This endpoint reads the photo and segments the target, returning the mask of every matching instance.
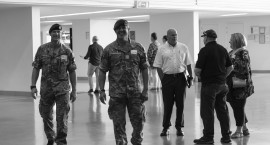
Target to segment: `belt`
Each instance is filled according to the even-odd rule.
[[[183,75],[183,71],[182,73],[169,74],[164,74],[165,76],[172,77],[178,77],[182,75]]]

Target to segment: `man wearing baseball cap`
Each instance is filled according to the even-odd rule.
[[[53,145],[55,141],[56,145],[66,145],[67,143],[66,136],[67,138],[68,122],[68,114],[70,110],[69,99],[73,102],[76,100],[76,65],[74,60],[74,56],[70,48],[69,48],[60,42],[62,26],[58,24],[53,24],[49,30],[49,33],[51,37],[51,42],[44,44],[39,47],[35,56],[34,62],[32,64],[33,67],[31,85],[30,87],[32,96],[36,100],[37,92],[36,83],[38,79],[40,70],[42,69],[41,85],[40,90],[40,94],[39,111],[43,119],[44,127],[44,131],[48,140],[47,145]],[[53,117],[53,107],[56,103],[56,113],[57,131],[56,134],[54,130]],[[71,82],[72,90],[69,94],[70,88],[70,84]]]
[[[204,127],[203,132],[203,136],[199,139],[195,139],[193,143],[200,144],[214,144],[214,113],[216,110],[217,117],[220,122],[221,132],[222,136],[221,143],[231,143],[230,135],[231,131],[230,130],[230,122],[228,110],[225,97],[228,92],[228,87],[226,83],[226,78],[230,73],[233,69],[232,63],[229,56],[227,50],[216,42],[217,35],[214,30],[211,29],[206,31],[202,35],[205,46],[200,51],[198,55],[198,59],[195,68],[195,73],[198,78],[201,79],[202,84],[201,89],[201,110],[200,112]]]
[[[106,77],[106,73],[109,72],[109,96],[110,96],[108,112],[110,119],[112,119],[114,126],[115,139],[117,145],[126,145],[128,144],[126,132],[126,110],[128,110],[129,115],[133,130],[131,141],[132,145],[142,145],[143,135],[142,131],[144,126],[145,120],[145,107],[144,102],[148,99],[147,95],[148,87],[148,66],[146,60],[146,54],[144,48],[141,44],[129,39],[129,29],[128,20],[121,19],[115,22],[114,28],[113,28],[117,36],[117,39],[105,48],[101,59],[99,80],[101,92],[100,93],[100,101],[105,104],[106,102],[106,96],[104,88],[105,84]],[[140,71],[142,73],[143,81],[143,90],[141,90],[139,79],[139,75]]]

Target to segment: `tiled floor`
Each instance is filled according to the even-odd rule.
[[[93,94],[87,95],[88,85],[86,81],[78,83],[78,89],[79,91],[77,101],[73,104],[70,113],[69,122],[68,145],[111,145],[115,144],[112,122],[108,117],[107,112],[108,105],[104,105],[99,102],[97,95]],[[43,132],[43,124],[38,109],[38,99],[34,101],[31,97],[21,96],[0,96],[0,145],[45,145],[47,141]],[[144,130],[144,138],[143,145],[193,145],[193,138],[200,138],[202,130],[202,125],[199,108],[200,100],[198,92],[201,84],[195,83],[195,85],[188,90],[185,105],[185,137],[176,137],[176,131],[172,126],[170,136],[166,137],[160,137],[159,134],[162,129],[161,122],[162,124],[163,104],[161,91],[149,91],[149,100],[146,104],[147,108],[147,119]],[[255,74],[253,77],[256,93],[248,99],[246,108],[247,116],[249,120],[249,126],[251,134],[250,137],[245,137],[238,139],[233,139],[231,145],[270,145],[270,100],[269,96],[270,88],[270,74]],[[216,118],[215,127],[215,145],[220,145],[220,141],[221,136],[220,132],[219,123]],[[127,119],[127,129],[128,139],[130,139],[132,129],[128,117]],[[231,108],[229,105],[232,126],[230,130],[235,131],[235,123]],[[172,123],[174,123],[175,117],[175,112],[172,118]],[[108,83],[105,87],[108,88]]]

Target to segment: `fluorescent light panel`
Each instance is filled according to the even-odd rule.
[[[115,18],[116,19],[122,19],[135,18],[148,17],[150,16],[148,15],[139,15],[135,16],[131,16],[119,17]]]
[[[224,17],[229,16],[234,16],[247,15],[249,13],[234,13],[236,14],[231,14],[219,15]]]
[[[57,23],[64,22],[66,21],[41,21],[41,23]]]
[[[146,20],[139,20],[135,21],[127,21],[130,22],[136,22],[134,23],[139,22],[149,22]]]
[[[122,9],[116,9],[115,10],[111,10],[97,11],[91,12],[79,13],[75,13],[62,15],[58,15],[44,16],[39,18],[46,18],[61,17],[69,16],[82,15],[93,14],[102,13],[106,13],[113,12],[122,11]]]

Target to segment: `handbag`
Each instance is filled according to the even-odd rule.
[[[240,88],[248,86],[247,85],[247,83],[246,79],[241,79],[234,76],[233,75],[232,80],[233,88]]]

